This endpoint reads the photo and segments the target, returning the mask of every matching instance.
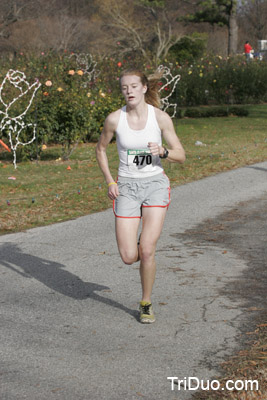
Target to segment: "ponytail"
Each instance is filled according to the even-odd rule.
[[[145,99],[147,103],[152,105],[157,108],[160,108],[161,104],[160,96],[159,91],[159,82],[162,76],[162,74],[158,72],[148,76],[148,89],[146,93],[145,94]]]

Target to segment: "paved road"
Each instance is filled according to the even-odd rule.
[[[163,400],[189,399],[193,392],[174,386],[173,392],[168,377],[210,379],[219,373],[219,364],[241,345],[242,333],[253,326],[264,305],[266,289],[266,249],[264,243],[267,232],[266,222],[267,198],[267,162],[224,173],[176,188],[172,192],[172,202],[158,246],[157,261],[158,267],[153,300],[157,320],[155,324],[146,326],[139,324],[137,311],[140,294],[138,265],[125,266],[119,258],[114,237],[114,218],[111,210],[63,223],[0,237],[0,272],[1,276],[0,299],[1,324],[0,329],[0,400],[128,400],[132,399]]]

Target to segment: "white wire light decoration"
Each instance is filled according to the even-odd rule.
[[[85,86],[86,86],[93,80],[98,76],[100,71],[96,69],[97,63],[98,62],[94,61],[92,55],[88,53],[82,53],[76,54],[78,53],[75,53],[71,54],[70,58],[75,57],[77,67],[81,69],[83,71],[84,75],[87,75],[88,81],[88,83],[86,81]]]
[[[175,103],[170,103],[169,101],[176,88],[177,85],[181,77],[179,74],[173,76],[169,67],[162,65],[160,65],[157,70],[158,72],[162,74],[162,78],[166,81],[165,85],[164,83],[159,90],[159,92],[164,92],[165,88],[169,88],[171,89],[169,93],[165,97],[161,97],[161,108],[165,111],[170,108],[172,108],[173,112],[172,113],[171,118],[174,118],[176,114],[177,104]]]
[[[0,102],[3,107],[4,105],[4,111],[0,111],[0,116],[1,120],[0,125],[0,132],[7,131],[11,148],[13,152],[13,162],[15,169],[17,168],[16,161],[16,151],[18,146],[21,145],[25,146],[31,144],[36,138],[36,123],[31,123],[25,124],[23,119],[31,106],[36,93],[41,84],[37,79],[31,86],[26,79],[26,75],[20,71],[10,69],[4,78],[0,87]],[[12,116],[13,113],[16,114],[16,107],[24,97],[29,97],[28,104],[24,110],[25,111],[17,111],[18,115]],[[13,100],[9,101],[4,100],[3,97],[9,90],[14,88],[18,90],[18,96],[13,98]],[[32,137],[26,142],[21,142],[20,137],[21,133],[29,127],[32,131]]]

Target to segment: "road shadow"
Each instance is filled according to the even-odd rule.
[[[249,168],[262,171],[267,172],[267,168],[258,167],[254,166],[247,166],[244,168]]]
[[[19,246],[13,243],[5,243],[0,246],[0,265],[1,265],[13,271],[27,279],[33,278],[40,282],[54,291],[59,293],[65,296],[70,297],[76,300],[84,300],[89,298],[102,303],[121,310],[138,319],[138,310],[132,310],[117,302],[111,299],[106,298],[95,292],[107,291],[111,289],[106,286],[91,282],[84,282],[77,276],[66,270],[64,265],[59,263],[24,253],[19,247]]]

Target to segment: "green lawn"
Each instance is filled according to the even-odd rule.
[[[106,209],[112,205],[106,195],[107,191],[105,183],[96,161],[94,148],[96,143],[79,145],[72,155],[69,161],[65,162],[59,160],[61,148],[57,146],[50,147],[42,153],[41,159],[38,163],[34,161],[18,163],[18,168],[14,169],[11,156],[1,148],[0,153],[0,234],[18,231],[37,226],[45,225],[74,218]],[[183,165],[175,164],[164,161],[165,170],[171,181],[172,187],[196,180],[219,172],[262,161],[267,160],[267,132],[266,128],[267,112],[267,105],[247,106],[250,112],[248,117],[238,117],[195,119],[185,119],[174,121],[178,135],[186,151],[187,159]],[[111,170],[115,179],[117,174],[118,160],[116,145],[114,141],[108,148],[108,154]],[[202,146],[195,146],[196,141],[202,142]],[[17,180],[7,179],[14,176]]]

